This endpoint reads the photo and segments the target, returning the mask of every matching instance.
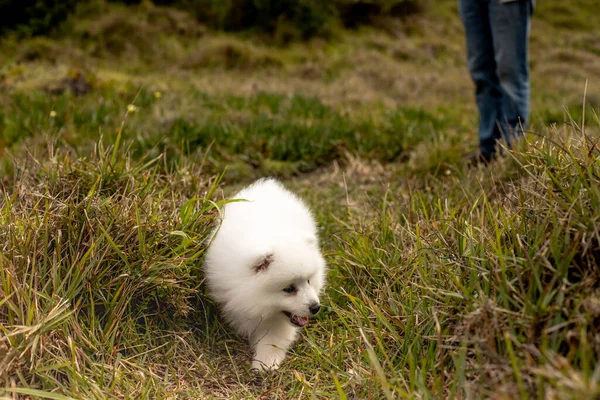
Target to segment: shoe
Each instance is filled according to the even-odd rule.
[[[492,153],[482,152],[480,149],[474,152],[466,155],[463,158],[467,164],[468,167],[475,167],[480,165],[487,166],[494,160],[496,159],[496,154]]]

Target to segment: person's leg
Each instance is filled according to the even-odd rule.
[[[502,92],[502,106],[498,121],[500,128],[508,146],[523,133],[521,127],[525,127],[529,121],[530,101],[529,67],[528,60],[528,42],[532,7],[531,0],[520,0],[505,2],[498,0],[489,0],[489,18],[495,57],[496,72]]]
[[[500,137],[500,132],[497,128],[497,121],[501,118],[502,102],[502,94],[496,72],[497,68],[494,56],[494,49],[489,18],[488,0],[459,0],[459,7],[461,18],[465,27],[467,51],[467,65],[472,79],[475,84],[476,101],[479,112],[479,132],[480,150],[483,157],[487,160],[491,159],[495,151],[496,142]]]

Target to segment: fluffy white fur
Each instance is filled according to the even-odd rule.
[[[227,321],[243,336],[247,337],[254,351],[252,367],[261,370],[276,369],[284,358],[287,350],[296,338],[299,326],[306,325],[309,316],[317,313],[320,306],[319,294],[325,282],[326,265],[319,248],[316,224],[307,206],[297,197],[273,179],[261,179],[237,193],[233,198],[242,200],[228,203],[223,207],[220,225],[215,231],[205,259],[205,272],[210,294],[221,306]]]

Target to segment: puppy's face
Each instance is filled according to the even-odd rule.
[[[303,327],[308,323],[309,317],[318,313],[320,309],[319,292],[320,288],[318,288],[316,282],[319,278],[314,274],[311,280],[308,276],[303,276],[295,279],[286,286],[281,289],[280,300],[280,307],[282,315],[289,319],[290,323],[298,327]]]
[[[274,252],[263,255],[255,265],[255,270],[257,277],[260,281],[260,289],[262,293],[262,300],[271,312],[289,320],[292,325],[303,328],[308,322],[309,318],[319,312],[320,306],[319,295],[323,287],[325,278],[325,262],[316,244],[312,242],[304,246],[292,245],[293,251],[284,252],[279,249]]]

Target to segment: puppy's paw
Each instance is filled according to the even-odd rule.
[[[277,370],[279,367],[279,362],[275,360],[270,363],[269,363],[256,359],[252,361],[252,370],[258,372],[265,372]]]
[[[271,371],[278,369],[281,363],[285,357],[285,352],[281,349],[274,346],[259,346],[255,355],[252,362],[252,368],[262,372]]]

